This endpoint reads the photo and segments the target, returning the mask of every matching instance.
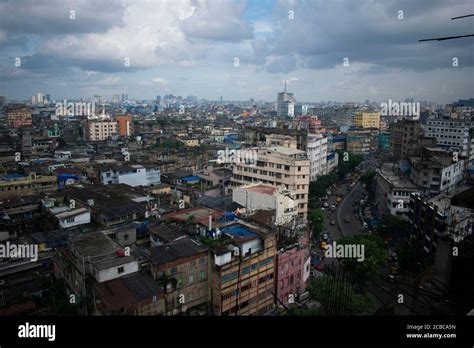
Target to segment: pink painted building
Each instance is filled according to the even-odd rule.
[[[281,304],[282,303],[287,304],[292,296],[296,300],[298,295],[302,294],[305,290],[306,286],[305,267],[306,262],[305,255],[305,248],[296,246],[278,251],[276,257],[276,280],[275,284],[276,290],[276,294]]]

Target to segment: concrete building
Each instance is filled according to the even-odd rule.
[[[310,163],[310,181],[316,181],[317,177],[323,175],[328,174],[327,158],[328,152],[328,139],[320,135],[312,134],[308,134],[308,143],[307,152]]]
[[[118,133],[118,122],[110,117],[112,116],[105,113],[105,106],[103,112],[99,115],[93,115],[88,117],[87,124],[87,134],[88,140],[93,141],[103,141],[108,139],[114,135]]]
[[[432,137],[436,138],[436,143],[445,149],[450,152],[458,152],[459,156],[468,157],[470,148],[470,133],[469,135],[470,126],[468,122],[462,120],[442,119],[428,119],[427,123],[424,127],[425,133],[428,137]]]
[[[374,128],[370,129],[366,129],[358,128],[356,129],[352,128],[347,131],[346,146],[347,151],[351,152],[355,154],[365,155],[369,155],[378,152],[378,142],[379,130]]]
[[[301,129],[288,129],[276,128],[254,127],[246,127],[244,131],[245,141],[245,145],[249,147],[260,146],[267,146],[266,138],[274,134],[281,135],[290,136],[294,139],[296,139],[297,149],[305,151],[307,150],[307,140],[308,134],[307,130]],[[274,136],[273,139],[277,139]]]
[[[294,97],[293,93],[287,93],[286,86],[286,81],[285,83],[285,87],[283,92],[278,93],[277,100],[277,116],[280,117],[294,117],[295,115],[295,105],[296,101]]]
[[[297,216],[298,212],[296,208],[296,202],[292,193],[287,190],[282,190],[275,187],[258,184],[252,184],[234,188],[232,194],[232,200],[244,207],[246,212],[252,212],[256,210],[275,210],[275,225],[281,225],[289,223]]]
[[[239,221],[220,229],[221,233],[218,248],[212,250],[211,255],[213,259],[211,296],[212,302],[212,314],[217,315],[263,315],[274,309],[274,294],[276,243],[276,234],[265,229]]]
[[[415,120],[403,119],[404,120],[399,120],[395,123],[391,125],[390,131],[391,153],[395,160],[406,159],[413,156],[418,156],[422,146],[430,146],[435,144],[435,139],[426,136],[421,125],[420,121]]]
[[[357,112],[354,117],[354,126],[358,128],[373,128],[380,129],[380,112],[375,112],[363,111],[361,112]]]
[[[7,127],[12,128],[17,128],[25,126],[30,127],[32,123],[31,107],[24,104],[7,104],[4,108],[4,117]]]
[[[448,239],[455,243],[459,243],[473,233],[474,215],[474,189],[471,187],[460,187],[455,191],[448,194],[442,193],[429,199],[418,193],[412,193],[410,197],[409,214],[410,228],[410,232],[413,237],[417,237],[422,240],[424,251],[429,254],[434,254],[436,250],[438,239]]]
[[[130,115],[118,115],[114,117],[117,122],[117,130],[118,134],[122,136],[127,137],[131,136],[132,132],[132,116]]]
[[[57,177],[54,175],[37,175],[31,172],[28,176],[12,174],[0,177],[0,198],[12,196],[19,196],[17,197],[36,194],[42,192],[49,192],[57,190]]]
[[[124,250],[110,238],[101,232],[90,232],[92,233],[74,235],[69,238],[68,247],[57,248],[57,256],[55,259],[55,272],[56,278],[64,280],[69,291],[76,295],[76,301],[80,304],[81,312],[85,314],[90,313],[94,310],[95,306],[92,294],[97,284],[104,283],[137,272],[139,267],[138,263],[134,257],[125,255]]]
[[[54,216],[57,220],[61,228],[66,229],[77,226],[85,224],[89,224],[91,221],[91,215],[89,210],[85,208],[72,209],[67,206],[60,206],[62,207],[57,207],[49,209],[49,210]]]
[[[101,182],[103,185],[118,184],[125,184],[133,187],[140,186],[146,186],[157,185],[161,183],[160,171],[158,167],[154,167],[150,166],[146,167],[142,165],[121,165],[119,166],[115,166],[109,167],[101,171]]]
[[[376,189],[375,202],[376,208],[380,215],[389,214],[408,220],[410,193],[417,192],[416,186],[409,180],[408,173],[403,173],[397,165],[393,163],[384,163],[380,169],[377,169],[375,178],[376,184]]]
[[[209,249],[204,245],[198,243],[186,237],[182,237],[177,240],[150,248],[147,257],[150,264],[153,278],[160,283],[165,294],[165,315],[190,314],[198,314],[203,315],[209,313]]]
[[[248,149],[255,152],[257,160],[255,164],[242,162],[234,165],[233,169],[232,186],[235,187],[255,183],[260,183],[271,186],[282,188],[293,193],[297,204],[297,209],[299,217],[306,221],[308,206],[308,195],[310,174],[309,161],[306,153],[300,150],[283,147],[264,147],[262,148],[254,148]]]
[[[309,265],[307,270],[305,270],[306,259],[305,256],[306,249],[299,246],[288,246],[287,248],[279,250],[276,255],[276,271],[275,292],[279,302],[285,304],[297,302],[298,297],[305,291],[306,286],[306,282],[309,277]]]
[[[422,147],[421,157],[413,157],[410,161],[412,167],[410,177],[412,182],[419,187],[419,191],[425,195],[430,196],[446,191],[447,192],[452,191],[463,181],[464,177],[465,161],[461,159],[454,161],[452,155],[441,148],[437,147]]]

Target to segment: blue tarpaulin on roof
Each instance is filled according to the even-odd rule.
[[[186,181],[196,181],[200,180],[200,177],[198,176],[187,176],[189,177],[185,177],[181,178],[181,180]]]

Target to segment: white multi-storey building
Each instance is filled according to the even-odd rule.
[[[161,184],[161,177],[159,167],[147,167],[140,165],[124,165],[120,166],[111,167],[101,171],[101,181],[103,185],[116,184],[120,184],[122,183],[133,187],[140,186],[147,186]]]
[[[424,127],[426,137],[435,137],[438,145],[451,152],[456,151],[462,156],[468,157],[470,148],[469,130],[470,126],[466,121],[454,120],[429,119]]]
[[[317,134],[309,134],[307,142],[307,152],[310,163],[310,181],[316,181],[317,177],[328,173],[327,158],[328,146],[328,142],[327,138]]]

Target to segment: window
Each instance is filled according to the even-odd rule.
[[[170,273],[173,274],[177,272],[177,267],[174,267],[170,269]]]
[[[200,273],[200,279],[201,281],[204,280],[206,276],[206,272],[203,270],[201,270]]]
[[[119,274],[124,273],[124,267],[118,267],[117,271],[118,273]]]
[[[188,277],[188,283],[191,284],[194,282],[194,274],[190,274]]]

